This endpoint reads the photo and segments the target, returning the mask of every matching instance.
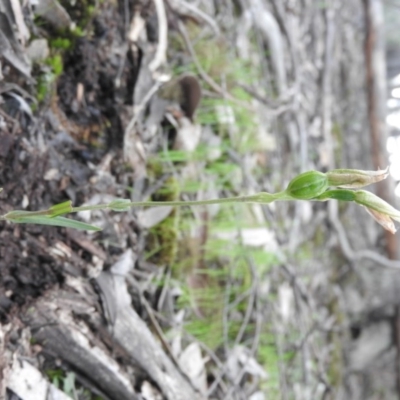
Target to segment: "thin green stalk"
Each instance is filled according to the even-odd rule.
[[[179,206],[204,205],[222,204],[231,203],[269,203],[278,200],[291,200],[291,197],[286,195],[285,192],[281,192],[273,194],[264,192],[253,195],[232,197],[227,198],[204,200],[174,201],[150,201],[124,202],[124,208],[137,207],[173,206],[181,207]],[[71,208],[71,212],[90,211],[109,208],[113,203],[75,207]]]
[[[85,211],[89,211],[107,209],[109,205],[109,204],[100,204],[96,205],[93,205],[77,207],[73,207],[71,210],[72,213],[76,212]]]

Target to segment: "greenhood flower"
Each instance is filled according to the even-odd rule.
[[[384,170],[372,171],[368,171],[349,169],[337,169],[327,172],[326,174],[328,181],[328,185],[342,188],[347,189],[355,189],[372,184],[378,182],[387,178],[388,174],[388,167]]]
[[[370,184],[375,183],[387,178],[388,174],[388,167],[384,170],[372,171],[367,171],[351,169],[337,169],[324,173],[317,171],[308,171],[297,176],[291,180],[285,192],[291,199],[306,200],[316,199],[320,196],[330,187],[336,187],[342,189],[357,189]]]
[[[361,190],[355,192],[355,202],[365,207],[369,213],[379,224],[392,233],[396,233],[396,229],[392,220],[400,221],[400,211],[396,209],[389,204],[385,201],[374,194],[367,191]]]

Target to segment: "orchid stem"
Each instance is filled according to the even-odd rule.
[[[181,206],[204,205],[222,204],[231,203],[253,203],[260,202],[260,194],[255,195],[243,196],[225,198],[221,199],[200,200],[178,201],[149,201],[127,202],[126,205],[128,207],[145,207],[168,206],[175,206],[179,207]],[[71,212],[89,211],[109,208],[109,204],[100,204],[98,205],[92,205],[77,207],[73,207]],[[271,195],[271,201],[276,200],[276,195]]]

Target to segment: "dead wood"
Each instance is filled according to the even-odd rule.
[[[156,383],[166,398],[171,400],[200,399],[188,382],[177,369],[177,368],[167,356],[155,339],[147,326],[130,305],[130,297],[127,291],[126,285],[124,277],[105,272],[103,272],[97,280],[101,289],[114,304],[113,308],[115,313],[114,320],[111,327],[113,338],[118,345],[122,347],[133,361],[137,365]]]
[[[54,359],[60,359],[64,365],[76,372],[80,380],[91,387],[94,392],[98,392],[110,399],[139,399],[135,393],[134,386],[144,379],[149,379],[156,384],[167,399],[175,400],[193,398],[200,398],[154,339],[148,327],[131,307],[123,278],[104,272],[97,280],[102,292],[107,292],[107,300],[115,303],[113,318],[108,332],[101,316],[98,312],[99,306],[89,282],[80,282],[72,278],[68,281],[86,295],[84,296],[61,289],[51,291],[34,303],[27,309],[22,318],[24,322],[31,330],[33,339],[43,348],[43,354]]]
[[[119,399],[124,400],[139,399],[133,388],[134,375],[129,376],[126,371],[122,370],[114,358],[115,354],[106,348],[99,337],[94,334],[82,319],[76,317],[76,313],[81,316],[85,315],[92,318],[96,310],[79,296],[67,292],[63,290],[55,290],[50,292],[28,308],[22,318],[26,324],[31,329],[33,340],[42,346],[44,354],[51,358],[60,359],[64,365],[76,372],[83,382],[88,382],[90,386],[110,399]]]

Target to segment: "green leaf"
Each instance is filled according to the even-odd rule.
[[[70,200],[54,205],[53,206],[49,208],[51,218],[52,217],[54,217],[72,212],[72,201]]]
[[[14,223],[24,223],[44,225],[57,226],[77,229],[80,230],[96,231],[100,231],[102,229],[93,225],[59,216],[54,217],[40,216],[22,216],[17,219],[13,220]]]

